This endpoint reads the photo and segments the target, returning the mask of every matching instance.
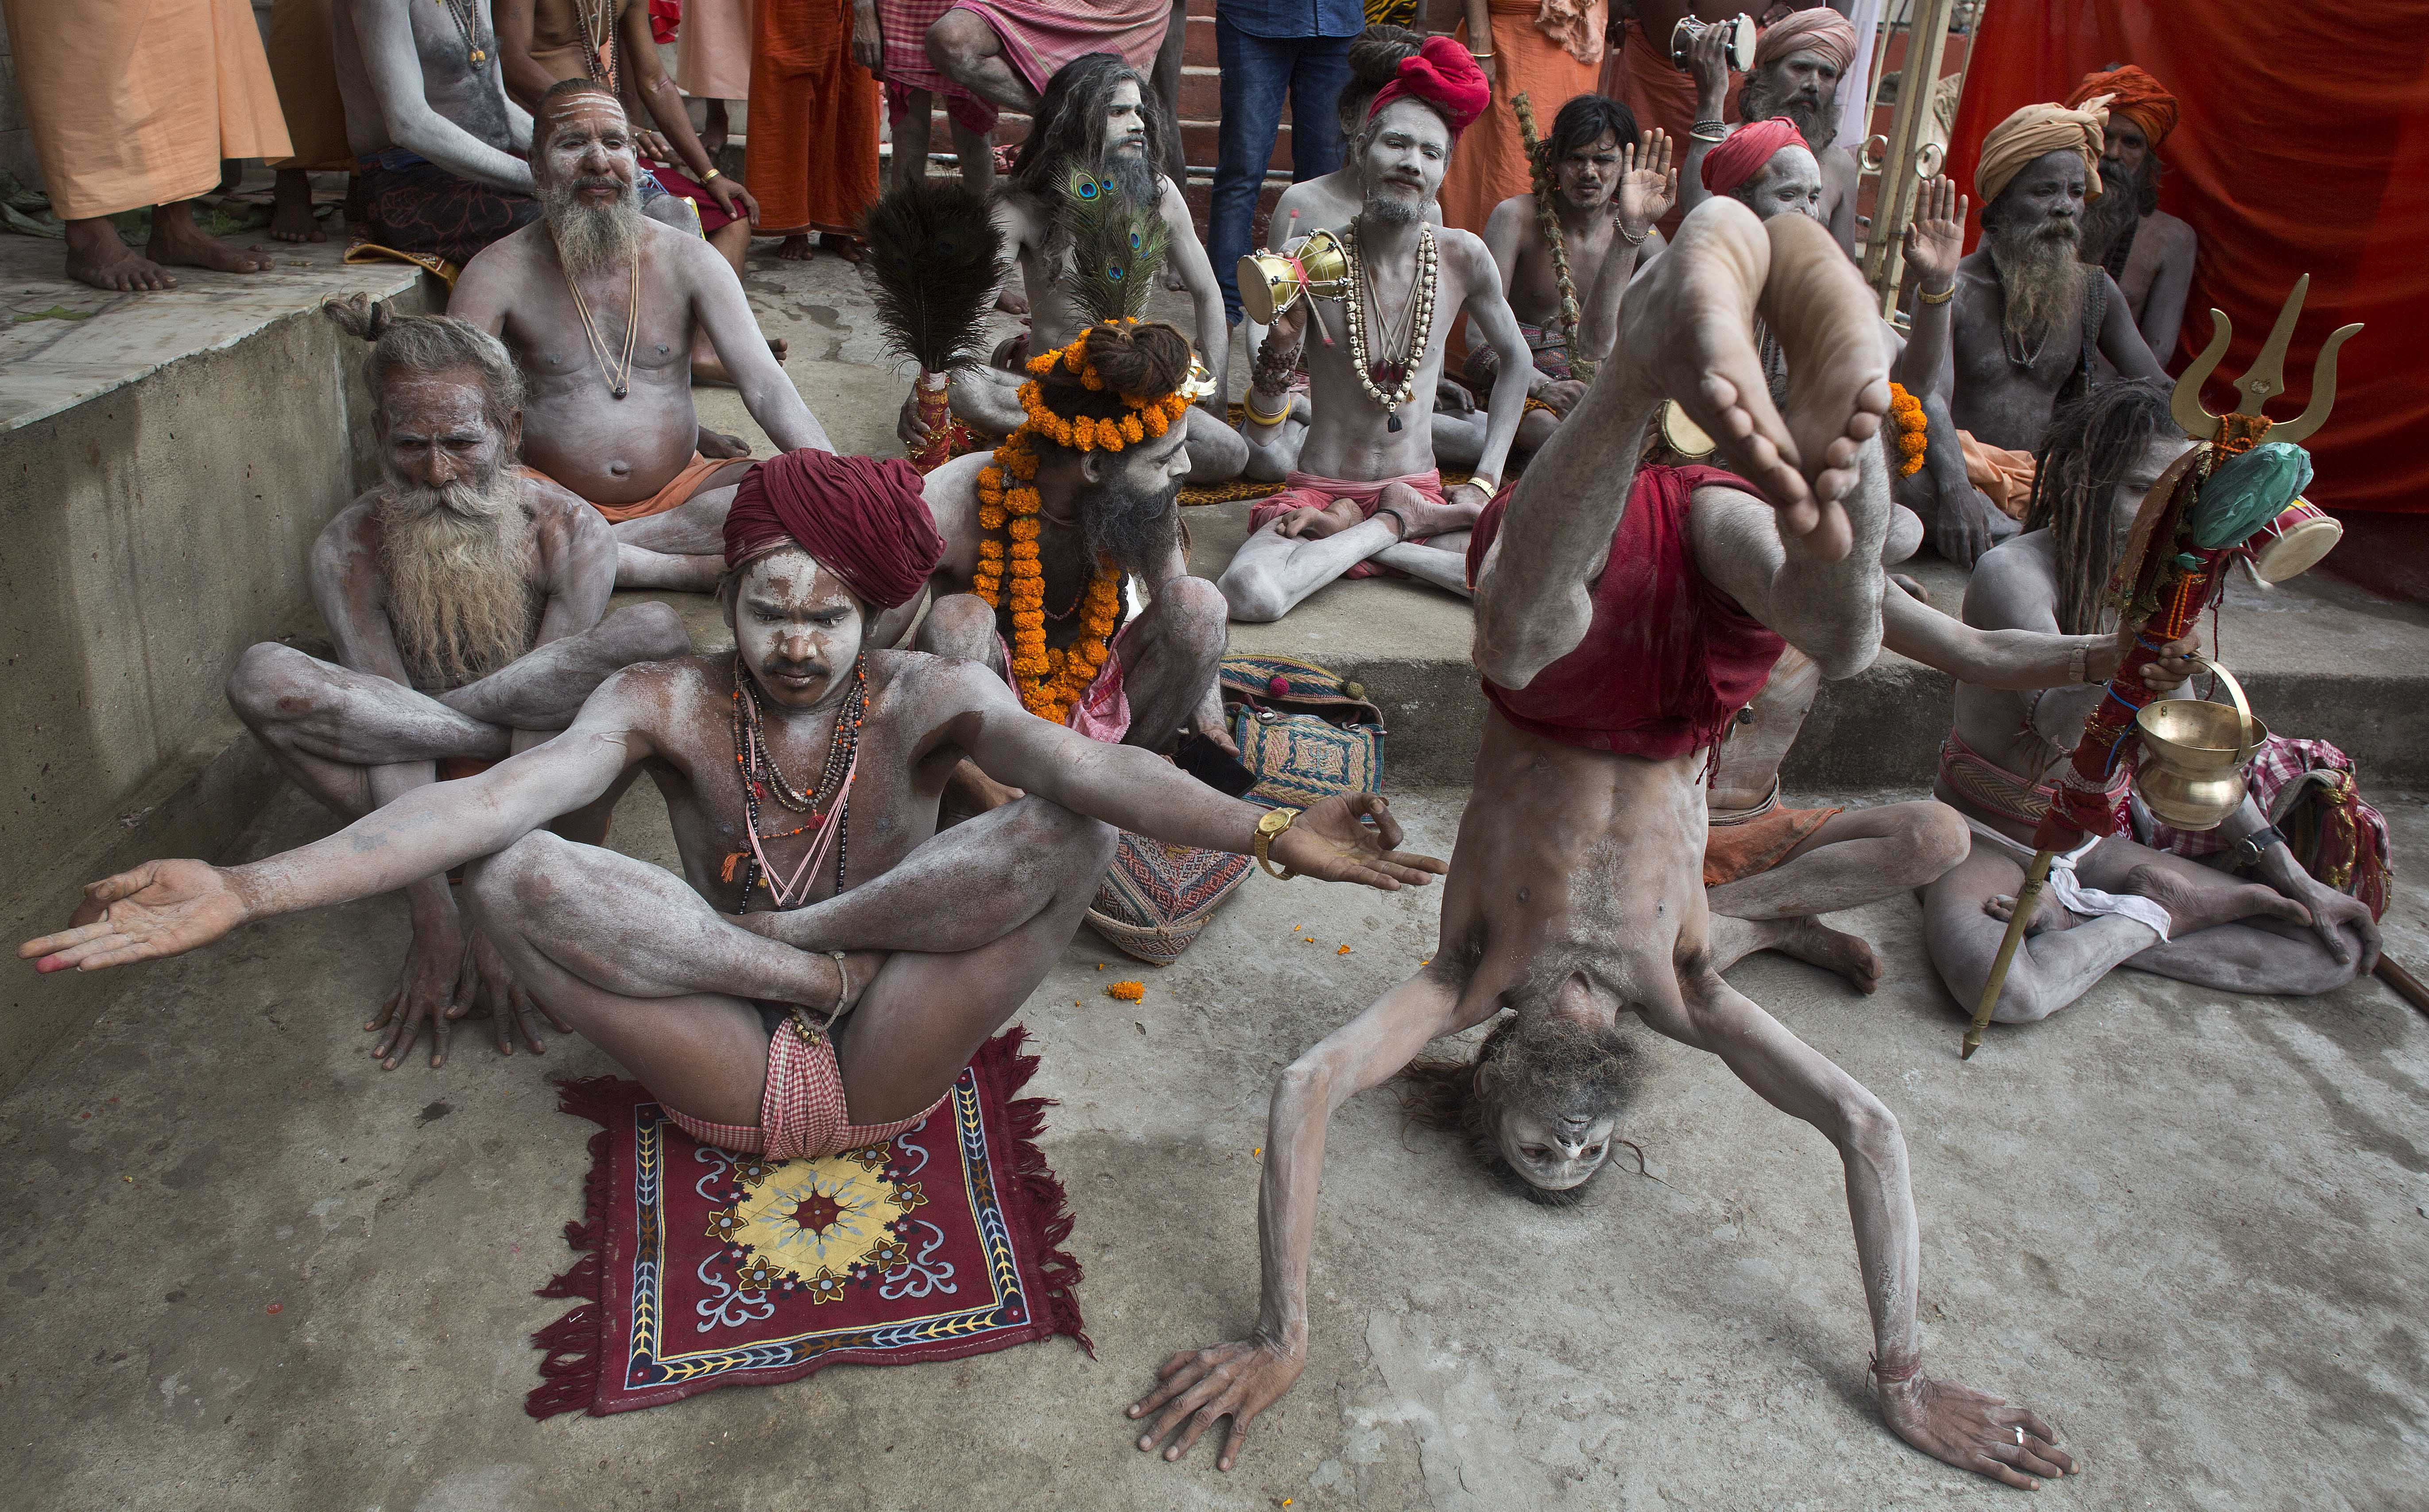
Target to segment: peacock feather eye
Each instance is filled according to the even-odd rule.
[[[1117,283],[1122,281],[1125,277],[1125,271],[1118,264],[1109,264],[1107,271],[1109,279]]]
[[[1144,243],[1144,238],[1139,231],[1133,229],[1129,237],[1132,253],[1136,254],[1142,251]]]

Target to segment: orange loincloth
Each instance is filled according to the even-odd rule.
[[[1446,225],[1481,234],[1492,210],[1503,200],[1531,190],[1529,164],[1510,101],[1516,93],[1527,92],[1540,128],[1548,132],[1554,115],[1567,100],[1595,89],[1598,61],[1582,62],[1536,24],[1541,0],[1491,0],[1491,47],[1495,57],[1484,65],[1492,74],[1493,105],[1462,133],[1452,154],[1438,195]],[[1605,0],[1595,0],[1584,9],[1593,37],[1600,38]]]
[[[223,157],[285,159],[294,155],[251,7],[240,0],[153,0],[147,4],[94,4],[90,0],[11,0],[6,8],[15,76],[53,208],[62,220],[87,219],[199,197],[217,187]]]
[[[1758,875],[1776,867],[1791,851],[1843,809],[1840,808],[1794,809],[1774,802],[1767,809],[1742,820],[1713,822],[1709,829],[1703,866],[1704,884],[1709,888]]]
[[[268,59],[294,156],[271,166],[319,171],[351,171],[356,158],[349,144],[345,116],[332,60],[331,0],[274,0],[269,36]]]
[[[634,502],[610,504],[588,501],[609,523],[615,524],[667,513],[688,501],[694,495],[702,491],[721,469],[750,467],[752,459],[709,459],[696,452],[693,458],[651,499]],[[565,485],[540,470],[525,466],[521,469],[526,475]]]
[[[754,0],[748,152],[745,156],[746,187],[761,206],[759,235],[793,234],[813,231],[856,234],[860,221],[878,197],[881,93],[877,78],[851,59],[852,7],[844,0]]]
[[[2004,514],[2021,522],[2026,516],[2037,468],[2033,453],[1992,446],[1976,439],[1969,431],[1958,430],[1958,436],[1969,483],[1985,494]]]

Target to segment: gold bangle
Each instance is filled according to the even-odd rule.
[[[1465,485],[1480,488],[1487,494],[1488,499],[1498,492],[1501,483],[1500,478],[1491,475],[1472,475]]]
[[[1288,418],[1290,407],[1287,392],[1283,397],[1281,407],[1270,415],[1260,412],[1254,403],[1256,390],[1253,386],[1244,394],[1243,406],[1245,418],[1252,423],[1264,426],[1273,426],[1279,424]]]
[[[1918,286],[1916,292],[1917,300],[1923,304],[1936,305],[1946,304],[1956,296],[1956,286],[1953,280],[1948,288],[1935,295]]]
[[[724,176],[719,169],[712,165],[701,181],[703,187],[720,177]]]

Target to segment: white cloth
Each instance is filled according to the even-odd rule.
[[[1870,82],[1882,10],[1882,0],[1855,0],[1847,15],[1858,40],[1855,57],[1840,81],[1838,98],[1840,116],[1836,141],[1860,156],[1862,143],[1871,134],[1869,105]]]
[[[2054,856],[2045,884],[2052,898],[2070,912],[2086,917],[2123,916],[2155,930],[2158,944],[2169,942],[2173,920],[2167,910],[2154,900],[2133,895],[2116,895],[2083,885],[2076,874],[2077,863],[2105,837],[2092,836],[2072,851]],[[1967,825],[1976,838],[1990,841],[2028,868],[2036,851],[1968,815]]]

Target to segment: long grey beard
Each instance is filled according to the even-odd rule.
[[[1158,177],[1156,166],[1148,160],[1144,147],[1133,150],[1125,148],[1113,151],[1100,166],[1100,176],[1111,178],[1130,205],[1141,208],[1152,207],[1158,201]]]
[[[1092,557],[1104,559],[1135,575],[1144,575],[1156,565],[1172,547],[1178,527],[1177,484],[1144,491],[1108,481],[1082,497],[1079,512],[1085,542]]]
[[[388,614],[401,653],[417,687],[441,692],[481,680],[529,652],[536,631],[536,595],[531,582],[530,532],[520,479],[502,468],[485,485],[452,484],[436,489],[389,482],[377,505]]]
[[[2003,223],[1986,237],[2005,296],[2004,326],[2009,335],[2027,344],[2038,342],[2053,331],[2073,323],[2080,313],[2085,281],[2077,258],[2078,237],[2072,223],[2045,222],[2019,234]]]
[[[2136,226],[2141,214],[2142,184],[2140,175],[2103,162],[2101,169],[2103,193],[2085,207],[2079,255],[2084,262],[2104,265],[2121,238]]]
[[[626,261],[637,248],[642,220],[636,184],[625,183],[620,198],[607,205],[585,205],[576,196],[584,182],[576,180],[560,184],[553,181],[538,184],[545,220],[566,272],[578,279]]]

